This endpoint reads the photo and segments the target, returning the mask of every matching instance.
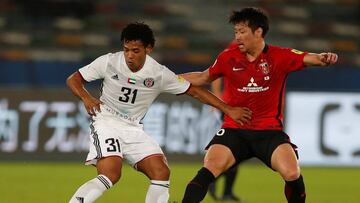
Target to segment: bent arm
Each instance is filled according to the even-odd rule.
[[[96,110],[100,112],[100,106],[101,102],[90,94],[85,88],[84,84],[86,83],[86,82],[78,71],[71,75],[67,78],[66,83],[69,88],[75,96],[76,96],[83,101],[85,107],[89,115],[95,115]]]
[[[321,54],[310,53],[305,55],[303,61],[305,66],[328,66],[336,63],[338,58],[338,55],[334,53],[329,52],[327,53],[319,53]]]
[[[208,69],[202,72],[192,72],[180,74],[180,75],[192,84],[198,86],[202,86],[208,84],[209,84],[216,78],[212,78],[210,77]]]
[[[79,99],[84,100],[84,98],[89,97],[90,95],[90,93],[86,90],[84,85],[85,85],[86,82],[78,71],[76,72],[75,72],[67,78],[66,83],[67,85],[74,95],[78,97]]]
[[[242,125],[246,122],[248,122],[251,118],[251,112],[248,108],[244,107],[232,107],[228,105],[218,98],[213,94],[209,91],[201,87],[191,85],[187,92],[186,93],[191,96],[197,99],[203,103],[210,105],[220,110],[229,116],[234,120],[240,124]]]

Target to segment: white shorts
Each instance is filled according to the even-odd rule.
[[[90,126],[91,131],[90,138],[90,147],[85,165],[95,165],[100,158],[111,156],[118,156],[124,158],[130,165],[135,166],[140,161],[149,156],[158,154],[163,156],[163,153],[158,143],[141,128],[128,125],[102,107],[102,112],[97,114],[97,116],[92,119]]]

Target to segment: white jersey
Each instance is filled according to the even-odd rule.
[[[136,72],[132,72],[126,64],[124,53],[122,50],[121,52],[111,53],[101,56],[88,65],[82,67],[79,71],[84,79],[88,82],[99,79],[103,79],[102,92],[100,99],[104,104],[105,109],[118,117],[128,125],[142,127],[141,121],[152,103],[160,93],[165,92],[173,94],[181,94],[187,91],[190,85],[189,82],[178,76],[166,67],[160,64],[151,57],[147,55],[143,68]]]

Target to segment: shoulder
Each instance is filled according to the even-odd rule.
[[[146,55],[146,59],[145,63],[149,65],[154,67],[158,67],[162,66],[161,64],[152,57],[150,55]]]
[[[109,57],[107,58],[110,60],[118,60],[118,59],[123,57],[124,56],[123,51],[118,51],[120,52],[108,53],[103,56]]]
[[[147,55],[146,58],[145,65],[147,70],[151,70],[153,72],[161,72],[165,70],[166,69],[168,69],[163,65],[161,64],[153,58],[151,56]]]
[[[240,59],[243,55],[240,51],[237,46],[233,46],[229,47],[224,50],[218,55],[217,59],[223,60],[227,60],[235,57],[238,58],[240,57]]]
[[[118,54],[114,53],[107,53],[105,54],[104,54],[98,57],[93,61],[96,63],[100,63],[105,64],[112,60],[117,60],[115,59]]]
[[[277,46],[272,45],[268,45],[269,49],[269,54],[279,54],[279,55],[283,54],[287,54],[292,53],[302,55],[304,52],[293,48]]]

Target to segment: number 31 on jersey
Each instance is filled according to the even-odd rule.
[[[138,89],[137,91],[137,89],[133,89],[126,87],[122,87],[121,92],[124,92],[122,93],[124,94],[119,97],[119,101],[127,103],[130,101],[131,104],[134,104],[136,99]]]

